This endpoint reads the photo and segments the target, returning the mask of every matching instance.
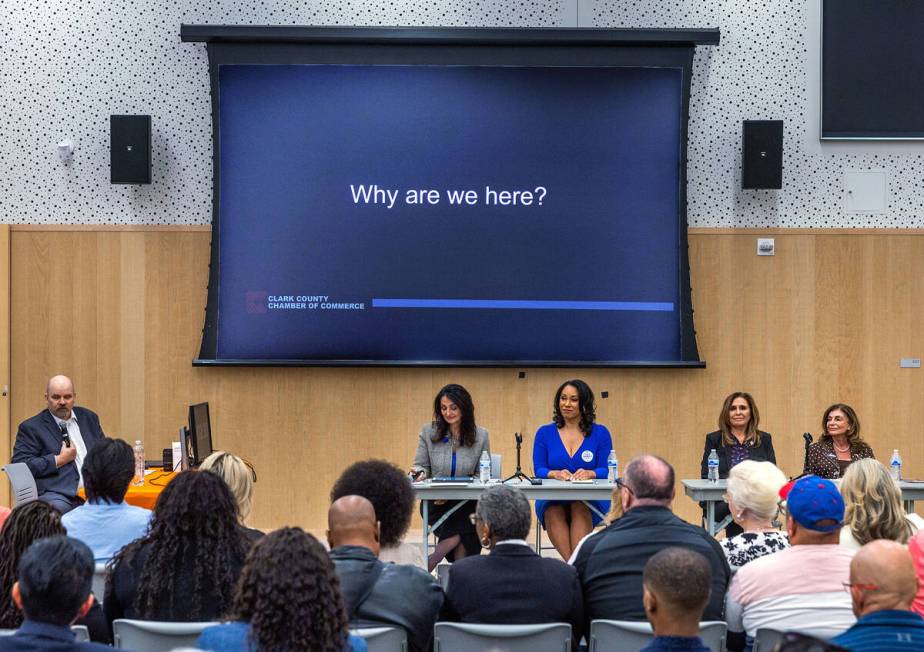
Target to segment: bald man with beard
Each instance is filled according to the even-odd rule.
[[[924,650],[924,618],[910,610],[918,588],[918,581],[912,559],[907,547],[891,540],[875,540],[862,547],[852,559],[850,567],[850,591],[854,613],[858,619],[852,627],[830,641],[854,652],[907,652]]]
[[[35,479],[40,499],[50,504],[63,514],[85,502],[76,494],[82,483],[82,464],[89,450],[105,437],[97,415],[89,409],[74,406],[76,395],[73,382],[67,376],[57,375],[48,380],[44,397],[48,408],[19,424],[11,462],[16,463],[25,463]]]
[[[384,563],[377,558],[379,550],[379,524],[372,503],[364,497],[349,494],[333,502],[329,510],[327,538],[331,549],[330,556],[335,565],[351,627],[366,626],[397,626],[407,631],[409,651],[422,652],[430,648],[434,624],[444,599],[443,591],[430,574],[415,566]]]

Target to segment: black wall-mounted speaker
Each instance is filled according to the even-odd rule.
[[[742,189],[782,189],[783,120],[744,120],[743,124],[742,155]]]
[[[151,184],[151,115],[110,115],[110,159],[112,184]]]

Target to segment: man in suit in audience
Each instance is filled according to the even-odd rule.
[[[13,586],[11,595],[14,602],[25,613],[25,619],[19,630],[11,636],[0,638],[0,648],[7,652],[111,652],[112,648],[98,643],[77,642],[69,626],[88,612],[94,601],[91,589],[94,566],[92,554],[88,547],[78,540],[61,535],[37,540],[23,553],[20,563],[18,580]]]
[[[673,651],[696,652],[710,652],[699,637],[699,626],[705,608],[709,600],[712,575],[709,563],[701,554],[682,548],[673,547],[662,550],[650,558],[643,570],[643,603],[646,614],[655,634],[655,639],[640,652],[668,652]]]
[[[78,486],[82,486],[82,464],[92,446],[105,437],[96,414],[87,409],[74,406],[76,395],[72,381],[67,376],[59,375],[51,378],[48,382],[45,395],[47,409],[21,423],[18,429],[11,462],[25,462],[35,479],[40,498],[64,513],[84,503],[77,495]]]
[[[850,591],[854,613],[859,620],[848,630],[830,641],[854,652],[882,652],[924,650],[924,618],[910,610],[917,591],[918,583],[913,562],[907,547],[891,540],[875,540],[863,546],[855,555],[850,566]]]
[[[843,500],[836,486],[828,480],[810,474],[784,488],[781,493],[786,500],[786,525],[791,547],[749,562],[738,570],[730,586],[726,603],[726,618],[728,625],[728,650],[737,650],[745,647],[742,632],[753,639],[758,629],[793,630],[826,640],[847,630],[855,621],[849,596],[844,590],[843,583],[848,582],[850,565],[854,551],[838,543],[845,509]]]
[[[334,501],[329,510],[327,538],[331,549],[330,554],[340,581],[348,617],[352,626],[386,625],[403,628],[407,633],[409,651],[422,652],[430,648],[434,624],[444,599],[442,589],[427,572],[415,566],[383,563],[377,558],[379,551],[379,526],[372,503],[364,497],[349,495]]]
[[[699,552],[711,566],[711,595],[704,614],[705,620],[722,620],[725,593],[731,573],[721,547],[703,528],[688,524],[672,513],[671,506],[674,496],[675,473],[671,465],[661,458],[651,455],[642,455],[630,461],[625,472],[622,495],[624,515],[608,527],[586,539],[574,561],[584,590],[585,612],[588,622],[597,619],[645,621],[646,617],[643,604],[643,569],[650,558],[661,550],[672,547],[679,547]]]

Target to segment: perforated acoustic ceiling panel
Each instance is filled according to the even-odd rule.
[[[695,61],[690,120],[688,213],[690,226],[817,227],[850,226],[924,227],[924,145],[895,144],[849,145],[817,143],[818,2],[791,0],[758,3],[722,0],[595,1],[591,0],[447,1],[310,1],[295,3],[276,0],[109,2],[101,0],[0,0],[0,221],[14,223],[133,224],[208,224],[211,218],[211,136],[208,74],[205,46],[180,43],[179,24],[221,24],[594,27],[720,27],[722,45],[698,48]],[[740,132],[742,119],[785,119],[784,188],[780,191],[740,191]],[[117,113],[152,114],[153,182],[150,186],[110,186],[108,118]],[[888,212],[877,215],[848,215],[843,212],[842,175],[845,170],[883,169],[889,174]],[[58,157],[54,145],[67,137],[77,145],[71,162],[64,164]]]

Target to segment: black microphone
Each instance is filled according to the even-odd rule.
[[[807,432],[803,434],[803,438],[805,441],[806,446],[810,445],[813,441],[813,437],[811,433]]]
[[[68,429],[66,424],[60,424],[60,429],[63,440],[67,447],[71,448],[71,441],[68,433]]]
[[[523,436],[518,432],[516,432],[515,435],[515,440],[517,444],[522,444],[523,440]]]

